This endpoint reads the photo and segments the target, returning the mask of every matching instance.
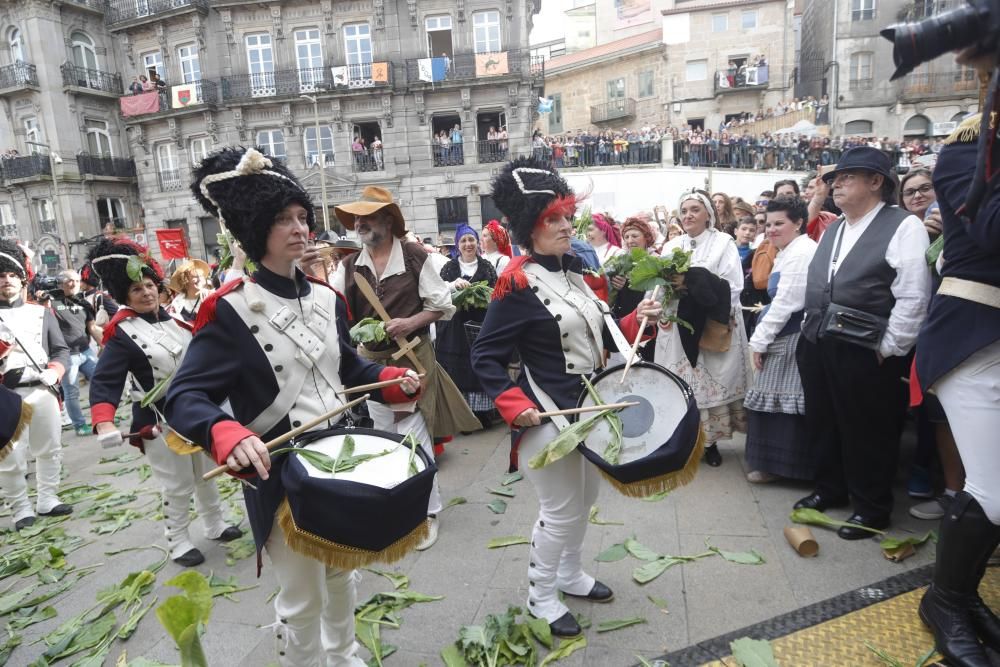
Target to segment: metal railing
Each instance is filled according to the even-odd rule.
[[[300,70],[283,70],[267,72],[251,73],[221,77],[222,99],[226,101],[282,96],[292,96],[332,88],[332,74],[328,68],[320,67]]]
[[[448,166],[464,165],[464,144],[453,144],[441,145],[436,138],[432,136],[431,138],[433,154],[433,166],[437,167]]]
[[[393,79],[393,68],[390,62],[381,61],[352,64],[346,65],[347,71],[346,88],[351,89],[359,89],[385,87],[391,87]],[[384,67],[385,80],[376,80],[372,75],[379,67]],[[339,81],[334,81],[335,88],[346,85]]]
[[[0,181],[9,181],[17,179],[35,177],[43,175],[51,175],[51,165],[49,155],[29,155],[0,159]]]
[[[872,90],[874,87],[874,80],[870,77],[865,79],[850,79],[848,88],[850,91],[865,90]]]
[[[63,85],[91,89],[119,95],[123,94],[123,88],[120,74],[114,73],[67,64],[61,66]]]
[[[743,67],[736,69],[717,70],[715,77],[715,93],[722,93],[744,89],[757,89],[768,86],[769,80],[769,65],[750,67]]]
[[[43,234],[49,234],[58,235],[58,226],[56,220],[39,220],[38,223],[39,228]]]
[[[185,184],[181,177],[181,171],[177,169],[171,170],[160,170],[157,175],[159,187],[161,191],[174,191],[183,189]]]
[[[573,142],[568,144],[556,142],[542,146],[536,146],[531,154],[536,160],[546,162],[557,168],[641,165],[642,164],[659,164],[661,160],[661,140],[627,140],[623,138],[603,142],[594,136],[594,140],[583,143]]]
[[[69,0],[75,4],[85,6],[99,11],[106,12],[108,7],[108,0]]]
[[[80,174],[88,174],[96,176],[104,176],[124,178],[136,178],[136,167],[133,159],[108,156],[96,156],[83,153],[76,156]]]
[[[0,67],[0,89],[20,87],[23,86],[38,86],[37,70],[35,65],[23,61],[19,61],[12,64]]]
[[[521,75],[534,79],[544,76],[544,60],[538,56],[531,56],[530,50],[511,50],[497,53],[457,53],[446,58],[444,77],[439,81],[452,81],[482,78],[488,79],[497,76],[516,76]],[[419,61],[424,59],[413,58],[405,61],[407,83],[421,83]],[[505,72],[501,71],[502,65],[502,57],[506,58],[507,67]],[[477,56],[481,61],[481,66],[477,66]]]
[[[506,162],[509,158],[509,141],[506,139],[502,140],[497,139],[493,140],[481,140],[476,142],[477,152],[477,159],[480,164],[498,162]]]
[[[631,98],[619,98],[597,105],[591,107],[591,122],[596,123],[605,122],[635,116],[635,100]]]
[[[374,147],[369,146],[361,148],[363,150],[352,150],[352,170],[357,173],[366,172],[373,172],[384,171],[384,147]]]
[[[975,70],[968,69],[945,72],[915,72],[910,74],[905,78],[901,97],[905,99],[945,97],[950,97],[958,95],[978,95],[979,83]]]
[[[168,13],[176,9],[193,8],[208,11],[208,0],[108,0],[105,19],[106,25],[112,25],[136,19],[152,17]]]

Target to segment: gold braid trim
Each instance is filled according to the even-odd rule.
[[[705,437],[704,432],[700,427],[698,437],[686,463],[681,470],[668,473],[644,480],[628,483],[624,483],[611,477],[606,471],[600,469],[602,474],[618,492],[628,497],[640,498],[665,491],[671,491],[687,484],[695,478],[704,451]]]
[[[33,407],[26,402],[22,401],[19,422],[9,442],[5,443],[0,449],[0,461],[3,461],[10,453],[13,449],[13,445],[19,438],[32,419],[33,413]]]
[[[963,120],[955,130],[944,140],[944,144],[948,145],[956,143],[971,143],[978,140],[980,133],[980,128],[982,117],[982,113],[978,113]],[[997,112],[991,112],[991,119],[990,123],[991,127],[996,127],[997,119]]]
[[[284,533],[285,543],[294,551],[302,555],[319,561],[330,567],[347,570],[361,568],[377,562],[392,563],[402,559],[427,537],[429,530],[426,520],[408,534],[380,551],[372,551],[336,543],[302,529],[296,524],[286,497],[282,502],[277,513],[279,525]]]

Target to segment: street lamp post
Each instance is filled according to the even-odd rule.
[[[325,154],[322,149],[318,109],[318,99],[314,96],[303,94],[299,96],[312,102],[314,111],[314,123],[319,161],[322,207],[324,230],[328,232],[330,228],[328,216],[327,197],[325,169]]]
[[[53,188],[53,201],[52,208],[56,230],[61,238],[61,244],[64,255],[65,266],[71,269],[71,264],[68,231],[63,224],[64,218],[59,214],[60,196],[57,176],[56,171],[56,165],[62,164],[62,160],[60,156],[52,151],[49,145],[39,142],[25,141],[26,144],[39,147],[46,149],[49,162]]]

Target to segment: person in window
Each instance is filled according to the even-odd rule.
[[[137,95],[143,93],[143,83],[140,82],[139,77],[134,77],[128,89],[131,95]],[[144,79],[146,77],[141,77]]]
[[[452,129],[450,134],[451,150],[451,156],[453,164],[464,164],[463,144],[464,138],[460,126],[456,124]]]
[[[352,145],[352,152],[355,166],[358,171],[366,171],[365,166],[366,160],[365,149],[363,141],[360,136],[355,136]]]
[[[156,87],[154,83],[148,79],[147,75],[140,75],[139,80],[141,87],[142,92],[149,92],[155,90]]]
[[[371,156],[374,161],[377,170],[382,170],[384,166],[383,157],[383,145],[379,136],[376,136],[370,145],[371,152]]]

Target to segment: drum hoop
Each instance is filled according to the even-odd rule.
[[[655,363],[643,360],[633,364],[632,369],[644,368],[658,370],[667,376],[681,391],[686,401],[690,401],[694,395],[688,384],[679,376],[660,365]],[[590,379],[591,384],[595,386],[606,377],[612,375],[620,375],[624,368],[624,364],[607,368]],[[585,387],[581,392],[577,402],[577,407],[582,407],[584,403],[589,397],[589,393]]]
[[[371,435],[383,437],[387,440],[409,447],[405,442],[406,436],[392,432],[360,427],[333,426],[333,427],[308,432],[295,439],[293,446],[302,447],[323,438],[339,435]],[[427,454],[419,443],[416,447],[415,456],[423,462],[425,468],[413,476],[423,475],[430,470],[436,474],[437,470],[435,463]],[[354,480],[332,478],[334,479],[324,479],[325,482],[341,485],[357,485],[371,487],[371,484]],[[305,465],[295,457],[293,460],[299,465],[305,467]],[[398,482],[403,485],[409,479]]]

